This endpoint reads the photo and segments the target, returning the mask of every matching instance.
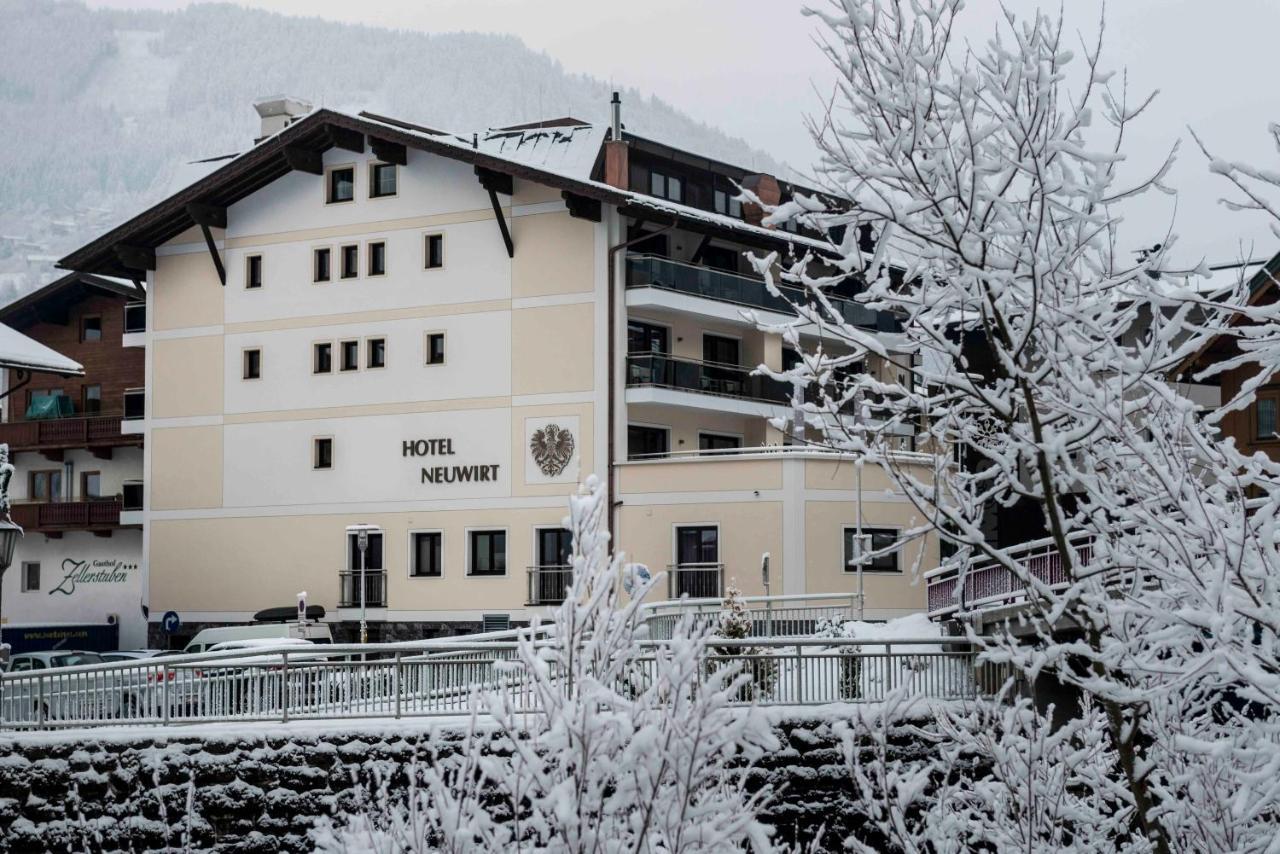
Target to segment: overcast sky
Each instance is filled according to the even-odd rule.
[[[560,61],[566,69],[633,87],[661,98],[805,171],[814,156],[801,119],[817,108],[817,91],[829,90],[832,74],[812,42],[816,21],[801,14],[802,0],[427,0],[251,0],[243,4],[285,13],[429,32],[464,30],[509,33]],[[1280,32],[1280,0],[1113,0],[1108,9],[1108,55],[1110,68],[1127,68],[1135,90],[1161,90],[1152,111],[1132,138],[1134,168],[1156,163],[1190,124],[1217,147],[1219,155],[1280,169],[1280,155],[1267,143],[1267,124],[1280,119],[1280,99],[1272,75],[1275,33]],[[1154,199],[1129,210],[1126,231],[1134,243],[1159,243],[1171,225],[1180,235],[1181,256],[1232,260],[1244,253],[1272,255],[1280,246],[1259,217],[1228,213],[1216,202],[1226,189],[1207,173],[1203,159],[1187,137],[1171,180],[1180,190],[1179,197]],[[962,33],[970,39],[985,38],[996,22],[997,0],[970,0],[962,16]],[[1091,32],[1096,26],[1101,0],[1068,0],[1071,28]],[[188,5],[182,0],[90,0],[90,6],[173,9]],[[1058,8],[1051,2],[1006,0],[1019,13]]]

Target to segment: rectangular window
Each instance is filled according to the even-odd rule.
[[[90,471],[81,473],[81,490],[82,498],[86,500],[91,500],[101,498],[101,473],[96,471]]]
[[[367,572],[380,572],[384,569],[383,560],[383,533],[379,531],[370,531],[367,536],[367,544],[364,556],[364,564],[363,569]],[[348,536],[348,570],[358,573],[361,569],[361,556],[359,548],[359,535],[352,531]]]
[[[329,247],[315,249],[313,253],[313,282],[326,282],[331,280],[331,251]]]
[[[425,236],[425,267],[428,269],[435,269],[443,267],[443,234],[430,234]]]
[[[734,338],[710,334],[703,334],[703,362],[730,365],[740,365],[740,342]]]
[[[102,321],[100,316],[87,316],[82,318],[81,323],[81,342],[97,342],[102,340]]]
[[[1260,440],[1277,440],[1278,421],[1280,421],[1280,395],[1272,395],[1266,396],[1259,394],[1255,403],[1256,421],[1255,437]]]
[[[663,456],[669,453],[669,431],[663,428],[635,425],[628,425],[627,432],[627,453],[630,460]]]
[[[385,338],[371,338],[367,340],[366,364],[366,368],[371,369],[376,369],[385,367],[385,359],[386,349]]]
[[[246,257],[245,289],[257,289],[262,287],[262,255],[251,255]]]
[[[341,247],[340,251],[341,255],[341,278],[345,279],[349,279],[357,277],[359,273],[358,261],[359,255],[359,247],[356,245],[346,245]]]
[[[708,433],[699,433],[699,451],[722,451],[742,448],[742,441],[740,437],[722,434]]]
[[[146,302],[132,302],[126,304],[124,308],[124,333],[141,333],[146,331]]]
[[[862,550],[858,549],[857,527],[845,527],[844,532],[844,571],[853,573],[857,571],[857,559],[860,553],[871,554],[892,547],[897,540],[897,532],[892,529],[862,527]],[[898,551],[893,551],[873,558],[863,563],[862,567],[864,572],[899,572]]]
[[[127,420],[133,420],[140,419],[145,417],[145,389],[127,389],[123,395],[124,418]]]
[[[397,195],[397,170],[395,164],[381,163],[371,163],[369,176],[370,180],[369,193],[371,198],[377,198]]]
[[[693,598],[718,597],[721,593],[718,528],[713,525],[676,527],[676,566],[672,584],[673,594],[677,597],[687,595]]]
[[[478,576],[493,575],[504,575],[506,571],[506,530],[501,530],[469,531],[469,574]]]
[[[102,411],[101,385],[94,385],[87,385],[82,387],[82,411],[86,414],[98,414]]]
[[[313,345],[313,373],[318,374],[326,374],[332,372],[332,343],[328,342],[321,342]]]
[[[21,587],[22,592],[32,592],[40,590],[40,562],[22,562]]]
[[[261,351],[257,348],[243,350],[243,379],[248,380],[254,380],[261,378]]]
[[[335,203],[348,202],[354,200],[354,167],[350,166],[332,168],[328,174],[326,203]]]
[[[45,470],[43,471],[32,471],[29,475],[29,495],[32,500],[42,502],[60,501],[62,497],[62,470]]]
[[[410,577],[442,577],[442,533],[438,531],[411,533],[411,552]]]
[[[368,251],[367,276],[380,276],[385,274],[386,270],[386,251],[385,242],[381,241],[368,243]]]
[[[313,468],[319,470],[325,470],[332,469],[333,465],[333,439],[330,437],[318,437],[313,440]]]
[[[353,340],[340,342],[340,371],[354,371],[358,369],[359,365],[359,341]]]
[[[428,333],[426,340],[426,365],[441,365],[445,363],[445,335],[442,331],[438,333]]]

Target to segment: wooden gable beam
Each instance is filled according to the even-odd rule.
[[[334,125],[326,125],[327,136],[335,147],[356,153],[363,153],[365,148],[365,139],[363,133],[352,129]]]
[[[200,228],[209,253],[222,286],[226,285],[226,273],[225,268],[211,231],[212,226],[225,229],[227,225],[227,214],[225,206],[220,206],[197,203],[191,203],[186,206],[187,213]]]
[[[323,175],[323,166],[321,152],[294,146],[285,146],[282,150],[287,164],[290,169],[316,175]]]
[[[403,166],[407,165],[407,150],[405,145],[376,138],[371,136],[368,141],[375,157],[382,162],[395,164]]]
[[[509,228],[497,197],[498,192],[507,195],[513,195],[513,180],[510,175],[476,166],[475,172],[483,189],[487,190],[491,203],[509,258],[514,258],[514,244]]]
[[[156,267],[156,257],[153,249],[123,244],[117,244],[112,248],[117,259],[124,267],[134,270],[141,270],[154,271]]]
[[[602,205],[598,199],[592,199],[563,190],[562,195],[571,217],[585,219],[592,222],[598,223],[602,221]]]

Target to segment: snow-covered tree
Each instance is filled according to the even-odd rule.
[[[1059,19],[1036,13],[1023,20],[1006,7],[996,33],[982,45],[960,44],[951,35],[963,0],[839,0],[812,11],[825,25],[824,49],[840,78],[829,110],[811,125],[820,149],[821,198],[798,197],[771,212],[773,225],[794,219],[833,238],[829,251],[797,259],[755,258],[768,283],[803,287],[795,322],[775,328],[802,357],[794,369],[769,374],[809,387],[805,417],[823,443],[879,463],[939,535],[956,546],[954,566],[980,556],[1003,568],[1028,590],[1024,633],[981,637],[987,659],[1013,663],[1030,684],[1047,675],[1084,696],[1090,720],[1105,721],[1108,743],[1092,746],[1079,726],[1045,761],[1076,762],[1084,750],[1107,771],[1090,770],[1080,786],[1119,780],[1124,791],[1094,789],[1091,805],[1126,824],[1105,823],[1089,846],[1189,850],[1269,850],[1280,800],[1280,729],[1271,710],[1280,707],[1280,558],[1276,524],[1279,468],[1267,459],[1243,456],[1172,382],[1174,372],[1212,336],[1240,334],[1230,322],[1247,298],[1244,280],[1216,294],[1197,289],[1195,271],[1169,269],[1173,240],[1136,256],[1126,251],[1120,210],[1135,195],[1161,190],[1171,157],[1152,174],[1124,181],[1126,133],[1148,105],[1101,65],[1102,36],[1075,44]],[[915,367],[907,382],[885,382],[857,368],[863,356],[891,357],[883,338],[849,324],[828,300],[829,288],[850,275],[862,281],[861,302],[904,319],[893,352],[913,354]],[[1053,577],[989,540],[983,525],[994,510],[1019,503],[1037,508],[1058,557]],[[896,463],[894,437],[905,425],[920,431],[919,445],[959,459],[926,479]],[[940,824],[900,834],[898,845],[952,849]],[[987,753],[1035,747],[1030,723],[1004,718],[1006,741]],[[1027,773],[1028,798],[1045,804],[1063,790],[1059,778]],[[882,796],[904,797],[926,812],[934,808],[928,788],[891,786],[882,778]],[[1275,340],[1275,309],[1251,308],[1253,340]],[[841,348],[808,347],[800,328],[813,326]],[[1266,374],[1275,368],[1274,349],[1255,345],[1250,356]],[[959,725],[952,728],[964,748],[986,732]],[[1026,811],[1013,810],[991,820],[1025,821]],[[860,251],[859,236],[874,236],[874,251]]]
[[[708,629],[688,620],[679,623],[670,642],[645,643],[637,606],[656,580],[642,584],[625,603],[619,589],[624,557],[609,554],[604,487],[593,476],[571,501],[567,524],[573,535],[573,581],[542,642],[531,632],[520,641],[517,659],[505,668],[520,691],[491,690],[475,695],[470,725],[459,743],[441,735],[432,739],[429,758],[413,768],[414,788],[405,799],[373,798],[375,804],[340,823],[323,822],[317,836],[320,851],[491,851],[624,852],[769,850],[769,833],[756,816],[771,794],[767,789],[749,792],[746,779],[756,757],[777,745],[772,728],[757,709],[729,706],[749,678],[734,667],[706,667]]]

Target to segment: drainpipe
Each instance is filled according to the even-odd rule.
[[[606,488],[607,520],[611,543],[616,549],[616,508],[614,498],[615,493],[616,461],[615,421],[616,417],[616,320],[617,306],[616,283],[616,254],[636,243],[670,231],[676,227],[679,218],[674,218],[670,224],[658,230],[620,243],[610,247],[607,256],[607,309],[608,319],[607,342],[608,375],[607,392],[607,471]]]

